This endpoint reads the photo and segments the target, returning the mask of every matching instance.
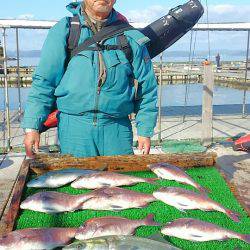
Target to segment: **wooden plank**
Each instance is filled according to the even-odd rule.
[[[104,169],[110,171],[119,171],[123,172],[136,171],[144,171],[148,170],[147,165],[153,163],[166,162],[180,167],[187,168],[205,166],[214,166],[216,159],[216,153],[193,153],[191,154],[170,154],[148,155],[140,155],[118,156],[104,156],[85,158],[75,158],[71,156],[67,155],[54,154],[50,155],[46,154],[41,154],[37,155],[35,159],[30,162],[30,167],[34,172],[38,174],[42,174],[48,171],[68,168],[75,167],[73,168],[96,169]]]
[[[29,171],[29,161],[25,160],[24,160],[22,165],[20,169],[19,175],[16,182],[13,193],[13,195],[8,211],[6,215],[3,223],[3,227],[0,232],[0,235],[6,233],[8,233],[12,231],[14,227],[19,211],[20,204],[23,191],[26,181],[27,176]]]
[[[203,93],[202,114],[202,137],[201,141],[203,146],[209,146],[212,144],[213,130],[212,124],[213,120],[213,94],[214,80],[214,76],[213,71],[211,63],[210,65],[204,65],[204,78]]]

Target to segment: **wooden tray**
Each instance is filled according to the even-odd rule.
[[[54,169],[60,169],[70,167],[85,168],[86,166],[87,159],[78,159],[74,158],[73,160],[78,162],[77,166],[72,164],[67,160],[72,159],[72,157],[66,158],[66,162],[64,157],[57,156],[57,158],[46,155],[40,155],[34,160],[24,160],[20,169],[20,172],[18,177],[16,183],[13,193],[12,199],[4,220],[3,226],[0,230],[0,235],[13,231],[15,226],[16,220],[19,214],[19,209],[21,201],[22,195],[25,185],[27,179],[32,172],[31,169],[37,170],[38,167],[34,164],[39,163],[43,170],[37,172],[41,173],[53,169],[53,165],[51,165],[51,161],[57,164]],[[147,170],[146,165],[160,159],[167,159],[159,155],[151,157],[147,156],[132,156],[133,163],[137,162],[140,163],[140,160],[143,160],[143,164],[139,164],[139,166],[130,166],[131,162],[127,160],[132,158],[126,156],[112,157],[96,157],[90,159],[93,163],[95,158],[98,167],[100,162],[104,162],[106,164],[108,170],[121,171],[143,171]],[[229,186],[241,205],[242,205],[250,216],[250,211],[248,207],[245,206],[244,202],[238,194],[236,187],[229,185]],[[203,154],[204,159],[208,159],[206,161],[211,163],[211,165],[205,164],[207,166],[214,166],[215,154]],[[183,168],[188,168],[192,167],[189,161],[182,161],[181,154],[178,161]],[[198,159],[198,162],[202,162],[202,159],[199,159],[198,154],[192,154],[193,156],[192,162],[194,163],[194,159]],[[191,158],[191,155],[186,155],[186,157]],[[168,157],[172,159],[170,155],[166,157]],[[178,156],[175,154],[174,158]],[[118,159],[121,162],[117,162]],[[125,163],[130,163],[126,165]],[[200,166],[205,166],[197,164]],[[226,176],[222,175],[224,178]],[[228,183],[228,180],[225,181]],[[202,156],[200,153],[200,157]],[[119,167],[115,167],[119,165]]]

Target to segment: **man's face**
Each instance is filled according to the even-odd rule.
[[[94,13],[110,13],[112,9],[114,4],[115,4],[116,0],[85,0],[85,7],[90,10]]]

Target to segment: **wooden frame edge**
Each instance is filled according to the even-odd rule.
[[[13,195],[10,202],[10,206],[7,208],[7,212],[3,219],[3,226],[0,230],[0,235],[8,233],[12,231],[16,222],[16,219],[19,213],[20,208],[20,204],[24,187],[25,187],[26,180],[29,172],[29,160],[24,160],[20,168],[19,174],[16,181],[15,186],[13,190]]]

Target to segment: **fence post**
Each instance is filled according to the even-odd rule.
[[[206,64],[208,63],[204,64],[204,77],[203,92],[202,113],[202,136],[201,141],[203,146],[209,146],[212,144],[213,130],[213,95],[214,79],[214,75],[212,67],[212,64]]]
[[[9,101],[8,87],[7,74],[7,57],[6,40],[6,30],[7,29],[3,28],[3,46],[4,64],[4,79],[5,97],[5,109],[7,129],[7,150],[10,151],[11,147],[10,142],[11,138],[10,129],[10,118]]]
[[[20,60],[19,43],[19,32],[17,27],[16,29],[16,44],[17,60],[17,67],[16,71],[17,75],[17,79],[18,95],[18,111],[19,117],[18,115],[18,120],[20,123],[22,111],[21,110],[21,93],[20,86],[21,88],[20,83]]]
[[[243,95],[243,101],[242,114],[242,118],[245,118],[247,114],[246,105],[246,94],[247,90],[246,87],[248,76],[248,69],[249,61],[248,63],[249,58],[249,54],[250,38],[250,31],[248,31],[247,48],[246,56],[246,60],[245,77],[245,87]]]
[[[160,56],[160,74],[159,85],[158,102],[158,140],[159,146],[162,141],[161,124],[161,113],[162,97],[162,92],[163,76],[163,51]]]

